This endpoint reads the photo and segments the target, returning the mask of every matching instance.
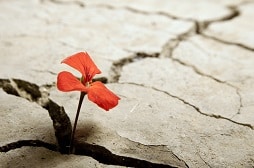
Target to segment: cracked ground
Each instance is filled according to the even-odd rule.
[[[254,168],[254,21],[254,0],[182,0],[142,0],[136,1],[98,0],[88,1],[74,0],[37,0],[17,1],[0,0],[0,46],[1,50],[0,57],[0,117],[1,121],[0,138],[0,167],[140,167],[219,167]],[[55,85],[58,72],[67,69],[78,76],[77,72],[60,63],[65,57],[80,51],[87,51],[103,73],[94,78],[103,82],[121,98],[118,106],[106,113],[86,99],[82,107],[77,129],[75,144],[76,152],[71,155],[64,154],[60,147],[66,144],[75,115],[79,97],[79,92],[64,93],[57,90]]]

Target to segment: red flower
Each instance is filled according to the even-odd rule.
[[[61,91],[67,92],[70,91],[79,91],[84,92],[88,94],[88,99],[93,102],[97,104],[100,107],[108,111],[110,109],[111,109],[117,105],[120,98],[117,96],[112,92],[106,88],[104,84],[98,81],[96,82],[92,82],[93,77],[97,74],[101,73],[101,72],[94,63],[88,54],[89,53],[83,52],[79,52],[81,53],[78,53],[68,57],[61,62],[66,64],[74,68],[80,72],[81,72],[82,76],[81,80],[78,80],[74,75],[69,72],[65,71],[59,73],[57,79],[57,88]]]

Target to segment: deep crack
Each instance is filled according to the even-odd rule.
[[[39,105],[47,110],[51,119],[53,122],[53,126],[55,131],[55,135],[58,142],[59,147],[59,151],[63,153],[68,153],[68,148],[70,140],[71,130],[72,130],[71,123],[69,118],[65,112],[64,107],[60,106],[53,101],[49,99],[49,93],[43,89],[41,88],[37,85],[23,80],[17,79],[0,79],[0,85],[6,93],[14,95],[20,97],[24,98],[32,102],[36,102]]]
[[[20,90],[24,91],[27,94],[34,99],[28,99],[30,101],[38,103],[39,105],[48,110],[50,118],[52,119],[56,138],[59,145],[52,144],[39,140],[21,140],[14,142],[10,143],[0,147],[0,152],[5,152],[26,146],[35,147],[43,147],[52,151],[58,151],[65,154],[69,152],[69,146],[71,131],[71,124],[70,120],[63,107],[60,106],[53,101],[48,98],[49,94],[39,91],[42,89],[37,85],[23,80],[17,79],[10,79],[12,80],[4,79],[0,79],[0,86],[6,93],[27,99],[27,97],[22,94],[20,94]],[[75,149],[74,154],[78,155],[89,156],[102,163],[110,165],[115,165],[133,167],[139,167],[143,168],[148,167],[164,167],[171,168],[180,166],[175,166],[176,162],[172,165],[169,164],[155,163],[145,160],[125,156],[117,155],[113,153],[105,147],[99,145],[83,142],[81,143],[75,143]],[[181,160],[175,155],[174,156],[180,161],[178,161],[181,167],[189,167],[185,162]],[[143,53],[138,53],[134,58],[136,59],[148,56]],[[52,87],[52,85],[45,85],[48,87]],[[102,80],[100,78],[96,80]]]
[[[76,148],[75,154],[82,155],[90,156],[97,160],[101,163],[113,165],[118,165],[130,167],[149,168],[167,168],[165,167],[170,168],[175,167],[177,166],[163,164],[157,163],[153,163],[145,160],[133,158],[131,157],[121,156],[114,154],[103,146],[96,145],[85,143],[79,143],[77,144],[76,145],[77,150]],[[186,163],[185,165],[182,165],[182,167],[188,167]]]
[[[18,140],[20,141],[13,142],[0,147],[0,152],[7,152],[11,150],[12,150],[26,146],[33,147],[43,147],[52,151],[58,151],[58,149],[56,145],[55,144],[51,144],[40,140]]]
[[[84,142],[83,143],[79,143],[75,144],[76,149],[74,154],[84,156],[89,156],[93,158],[99,162],[104,164],[113,165],[132,167],[143,168],[174,168],[179,167],[179,166],[169,165],[159,163],[155,163],[140,159],[138,159],[130,157],[117,155],[112,153],[111,151],[104,147],[99,145],[91,144]],[[49,150],[53,151],[58,152],[58,149],[56,145],[52,144],[39,140],[18,140],[20,141],[13,142],[0,147],[0,152],[8,152],[15,149],[27,146],[28,147],[43,147]],[[188,164],[184,163],[180,166],[183,167],[188,168]]]

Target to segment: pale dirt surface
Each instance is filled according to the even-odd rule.
[[[121,98],[118,106],[107,113],[85,98],[81,111],[76,136],[77,141],[101,146],[118,156],[125,156],[162,165],[173,165],[178,167],[225,168],[223,167],[250,168],[254,167],[254,16],[254,0],[196,0],[192,1],[162,0],[117,1],[113,0],[104,1],[100,0],[89,1],[55,0],[29,0],[25,1],[13,0],[0,0],[0,7],[0,88],[0,118],[1,122],[0,135],[0,146],[21,140],[39,140],[53,144],[57,144],[53,126],[48,112],[43,106],[44,97],[48,97],[60,106],[64,106],[66,112],[73,123],[79,97],[79,92],[64,93],[57,90],[55,84],[58,71],[69,70],[79,77],[78,72],[60,63],[65,57],[81,51],[87,51],[102,72],[98,77],[104,77],[108,81],[106,85]],[[61,154],[42,147],[31,147],[27,146],[0,153],[0,168],[15,167],[97,167],[105,168],[122,167],[111,163],[104,164],[94,158],[87,156]],[[17,89],[17,96],[6,93],[6,79],[12,78],[26,81],[40,86],[41,96],[37,99],[33,98],[33,93],[28,93],[17,87],[18,83],[11,81],[10,85]]]

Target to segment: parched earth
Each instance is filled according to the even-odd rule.
[[[138,167],[204,167],[221,168],[225,167],[254,168],[254,9],[254,0],[248,0],[141,0],[137,1],[97,0],[89,1],[73,0],[0,0],[0,59],[1,63],[0,70],[0,167]],[[121,98],[118,106],[107,113],[86,99],[82,107],[77,129],[74,154],[68,155],[62,147],[67,144],[79,98],[79,92],[62,93],[56,89],[56,78],[59,71],[68,70],[80,77],[76,71],[60,63],[66,57],[80,51],[87,51],[103,73],[94,78],[101,81]]]

